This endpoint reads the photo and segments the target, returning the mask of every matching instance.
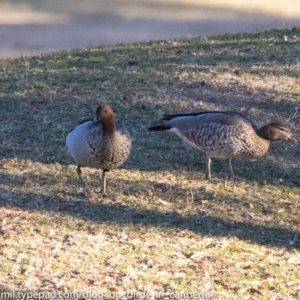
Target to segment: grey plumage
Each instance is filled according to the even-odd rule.
[[[279,122],[274,122],[266,125],[259,129],[256,124],[243,113],[232,111],[205,111],[200,113],[164,115],[161,121],[163,123],[149,128],[149,131],[157,131],[166,130],[176,134],[189,144],[197,148],[205,153],[207,157],[206,170],[206,177],[211,179],[211,173],[210,166],[212,157],[226,158],[232,178],[234,176],[231,163],[231,159],[235,157],[245,158],[258,157],[264,155],[268,150],[271,141],[280,140],[287,140],[294,141],[290,129],[285,125]]]
[[[87,120],[76,127],[68,134],[66,141],[66,145],[77,166],[77,173],[84,187],[85,194],[93,197],[97,196],[92,192],[83,179],[81,173],[81,167],[90,167],[104,170],[103,171],[102,176],[102,185],[100,193],[104,195],[106,191],[106,172],[116,168],[123,164],[130,154],[131,146],[131,140],[128,131],[119,123],[115,121],[114,112],[109,105],[99,106],[96,111],[96,116],[94,120]]]

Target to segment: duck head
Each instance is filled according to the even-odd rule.
[[[273,122],[264,126],[257,131],[257,133],[260,137],[270,141],[283,140],[294,142],[296,142],[296,141],[293,137],[290,128],[286,125],[280,122]]]
[[[114,125],[115,121],[114,112],[110,105],[99,105],[96,110],[96,114],[94,119],[94,123],[100,123],[107,126]]]

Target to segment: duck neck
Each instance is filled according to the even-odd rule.
[[[267,129],[264,125],[263,127],[262,127],[256,131],[256,136],[257,134],[258,139],[257,143],[261,149],[263,153],[266,153],[268,151],[271,141],[268,134]]]
[[[104,135],[110,135],[114,134],[115,130],[115,123],[112,123],[108,124],[102,124],[103,131]]]
[[[256,133],[261,139],[265,139],[264,140],[269,142],[269,143],[273,140],[270,137],[269,127],[268,126],[264,126],[262,127],[256,131]]]

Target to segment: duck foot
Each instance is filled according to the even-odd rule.
[[[116,201],[117,199],[115,196],[106,194],[106,193],[99,192],[99,196],[103,199],[107,199],[112,201]]]
[[[84,195],[89,198],[94,199],[99,198],[97,194],[96,194],[87,186],[85,186],[84,189]]]
[[[212,178],[207,178],[206,180],[213,183],[219,183],[224,181],[224,179]]]
[[[237,176],[235,175],[234,177],[230,176],[227,180],[234,183],[242,182],[246,179],[243,177]]]

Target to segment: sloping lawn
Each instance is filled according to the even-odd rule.
[[[286,31],[270,31],[251,34],[227,35],[204,39],[196,38],[82,49],[28,58],[0,61],[0,281],[2,291],[53,291],[56,287],[60,292],[89,291],[107,298],[116,296],[141,299],[144,294],[165,298],[190,292],[202,297],[217,299],[297,299],[300,295],[300,180],[299,145],[282,142],[273,143],[268,154],[261,158],[232,160],[237,180],[229,181],[225,160],[214,159],[212,165],[213,181],[205,181],[205,155],[185,144],[176,136],[163,132],[148,132],[147,128],[152,125],[165,113],[188,112],[215,109],[234,109],[244,112],[260,125],[276,120],[283,121],[291,127],[296,139],[300,140],[299,114],[300,100],[300,28]],[[72,160],[64,148],[67,133],[84,118],[92,118],[99,103],[108,103],[116,110],[117,118],[124,123],[132,136],[133,146],[130,157],[122,167],[107,174],[107,191],[113,198],[91,200],[85,198]],[[101,171],[85,168],[82,174],[93,190],[100,191]]]

